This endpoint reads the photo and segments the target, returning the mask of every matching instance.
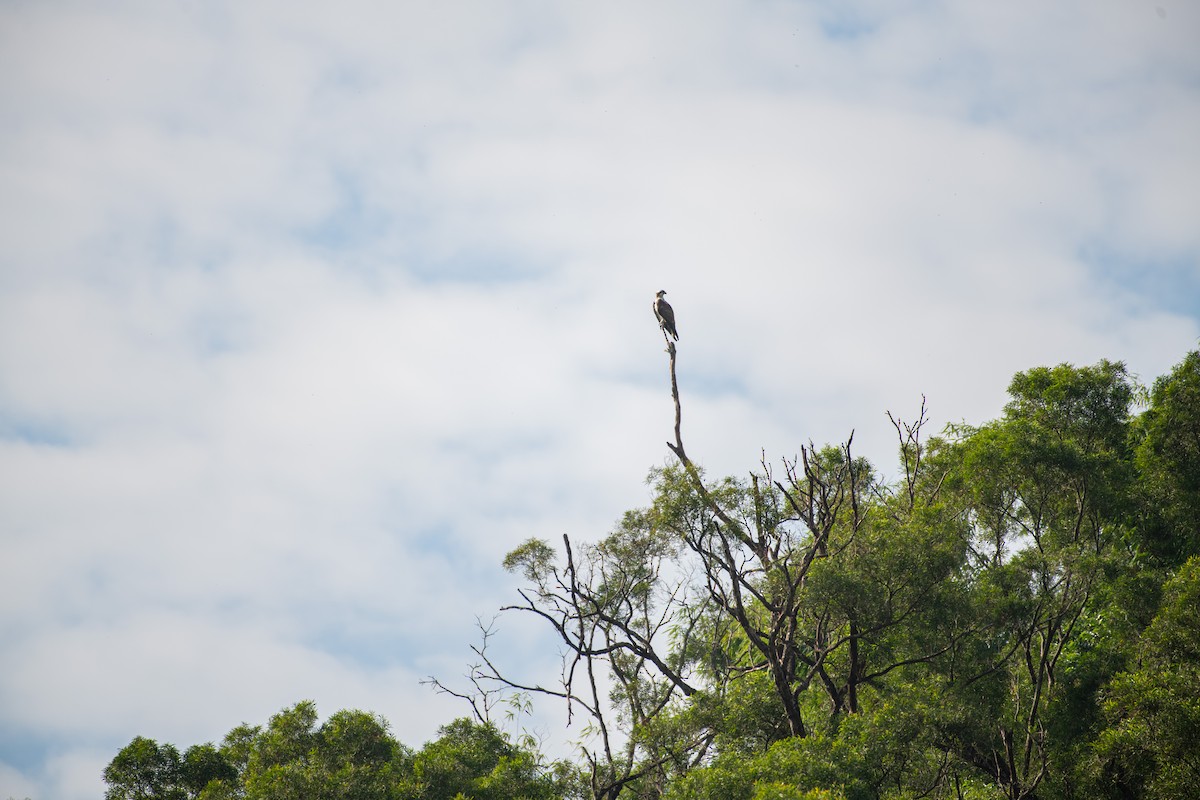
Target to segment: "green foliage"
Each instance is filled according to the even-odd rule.
[[[805,791],[781,782],[772,782],[770,783],[757,783],[752,800],[839,800],[842,796],[823,789],[813,789]]]
[[[671,787],[667,798],[720,797],[732,800],[751,800],[756,797],[793,796],[807,797],[812,791],[823,792],[840,800],[865,800],[872,796],[870,785],[871,771],[860,752],[842,736],[814,732],[806,737],[789,737],[776,742],[764,752],[752,757],[734,753],[720,756],[709,766],[694,770]],[[794,794],[777,794],[786,791]]]
[[[229,732],[220,748],[207,744],[190,747],[182,759],[173,745],[162,744],[137,736],[106,768],[104,776],[109,788],[105,800],[309,800],[438,800],[463,797],[473,800],[546,800],[576,795],[577,775],[567,764],[546,765],[535,751],[515,744],[491,726],[458,720],[440,730],[440,737],[415,753],[391,737],[385,720],[363,711],[340,710],[319,726],[315,705],[306,700],[273,716],[264,729],[242,725]]]
[[[876,800],[881,797],[904,798],[922,796],[941,779],[946,767],[946,756],[936,748],[932,735],[943,713],[936,683],[899,683],[884,693],[868,691],[864,701],[872,710],[836,718],[805,737],[784,737],[758,752],[723,747],[713,761],[678,780],[667,793],[667,798],[718,797],[745,800],[760,797],[825,797],[849,800]]]
[[[1136,390],[1122,365],[1104,361],[1093,367],[1038,368],[1015,376],[1003,418],[976,429],[957,429],[955,439],[940,444],[939,459],[948,467],[947,498],[959,504],[970,523],[969,624],[979,630],[954,649],[947,686],[958,717],[941,728],[944,746],[1011,796],[1067,790],[1072,766],[1096,721],[1096,692],[1123,658],[1114,621],[1126,615],[1112,582],[1130,571],[1127,528],[1135,492],[1129,412]]]
[[[540,582],[553,566],[555,555],[554,550],[545,541],[532,537],[506,556],[503,563],[504,568],[510,572],[518,572],[531,582]]]
[[[787,737],[788,731],[784,715],[768,675],[761,671],[750,673],[729,683],[723,695],[710,701],[711,726],[716,734],[716,743],[721,751],[733,754],[756,755],[765,751],[770,745]]]
[[[1200,549],[1200,351],[1192,351],[1171,373],[1156,380],[1152,388],[1150,408],[1141,416],[1136,427],[1137,439],[1136,462],[1142,481],[1144,500],[1142,505],[1144,541],[1148,550],[1168,565],[1177,565]]]
[[[1194,797],[1195,788],[1200,785],[1200,757],[1194,744],[1200,740],[1200,558],[1192,557],[1166,585],[1160,610],[1141,638],[1138,660],[1131,670],[1118,674],[1107,687],[1103,709],[1110,726],[1102,732],[1095,745],[1096,759],[1092,766],[1093,785],[1113,796],[1142,796],[1173,800]]]
[[[426,746],[414,759],[413,771],[421,800],[451,800],[459,796],[482,800],[496,800],[522,798],[537,800],[560,797],[560,787],[554,775],[542,769],[535,754],[515,746],[493,726],[476,724],[466,719],[459,719],[442,728],[438,740]]]
[[[219,796],[221,787],[236,781],[238,774],[236,769],[219,749],[210,744],[190,746],[185,753],[180,772],[180,781],[190,797],[202,797],[208,787],[213,786],[212,796]]]
[[[138,736],[117,754],[104,771],[104,778],[109,787],[105,796],[106,800],[182,800],[187,796],[181,783],[181,764],[178,750],[171,744],[160,745],[152,739]]]

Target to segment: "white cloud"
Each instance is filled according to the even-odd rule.
[[[29,798],[35,793],[37,784],[32,779],[16,769],[0,761],[0,785],[5,793],[5,798]]]

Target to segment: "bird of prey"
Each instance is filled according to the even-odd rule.
[[[673,308],[664,298],[666,290],[660,290],[657,293],[652,307],[659,324],[662,329],[676,340],[680,339],[675,326],[675,320]]]

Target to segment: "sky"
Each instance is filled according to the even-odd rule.
[[[1145,383],[1179,363],[1200,338],[1200,6],[1183,0],[616,2],[237,2],[186,0],[104,3],[0,1],[0,797],[69,800],[101,797],[103,766],[137,735],[187,747],[311,698],[323,716],[352,707],[384,715],[398,739],[417,747],[468,707],[419,683],[431,674],[452,682],[466,670],[477,623],[514,599],[521,580],[501,569],[503,555],[528,538],[594,540],[650,497],[645,474],[668,462],[673,420],[665,352],[649,303],[660,288],[676,308],[685,445],[711,475],[736,475],[846,435],[886,473],[894,467],[895,436],[885,412],[911,420],[927,397],[931,429],[998,416],[1013,373],[1039,365],[1121,360]],[[557,651],[530,620],[500,619],[493,645],[514,669],[551,669]],[[548,721],[541,729],[551,746],[573,734]]]

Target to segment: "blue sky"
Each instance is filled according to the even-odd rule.
[[[475,620],[515,597],[516,579],[499,569],[503,554],[530,536],[598,538],[629,508],[646,503],[645,471],[666,461],[672,417],[661,342],[648,305],[660,287],[677,307],[687,449],[714,474],[744,474],[760,461],[847,435],[886,470],[894,447],[885,410],[911,419],[926,394],[934,425],[994,417],[1012,372],[1043,364],[1119,359],[1150,381],[1196,346],[1200,325],[1200,8],[1177,0],[1096,0],[1054,3],[314,3],[185,2],[0,3],[0,797],[96,798],[104,764],[136,734],[188,746],[311,697],[323,713],[354,706],[386,715],[400,739],[417,746],[465,708],[417,683],[430,672],[451,678],[466,669]],[[527,623],[505,619],[497,647],[536,670],[553,669],[553,647]],[[568,738],[545,713],[549,740]]]

